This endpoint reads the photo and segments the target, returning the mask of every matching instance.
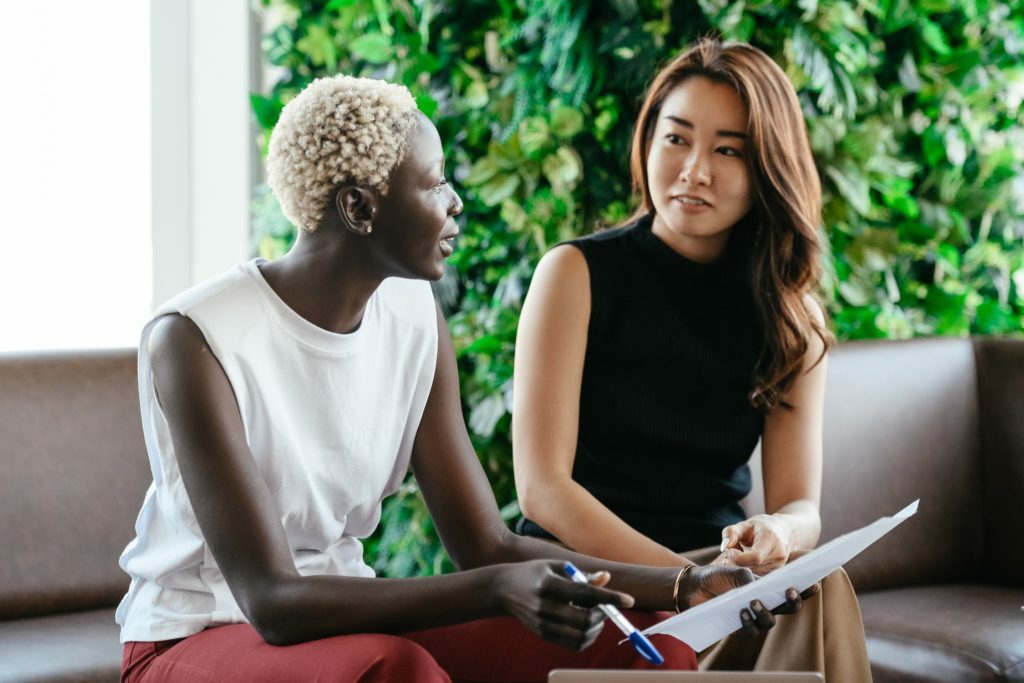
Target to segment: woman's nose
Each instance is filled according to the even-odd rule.
[[[449,209],[449,215],[456,216],[462,213],[464,206],[462,201],[458,193],[453,189],[452,191],[453,199]]]
[[[694,151],[684,162],[680,172],[680,178],[684,180],[687,184],[694,184],[711,185],[711,175],[706,156],[698,151]]]

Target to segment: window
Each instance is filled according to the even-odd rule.
[[[0,351],[49,348],[133,346],[152,306],[150,166],[150,48],[149,3],[136,0],[95,0],[85,3],[10,3],[4,10],[6,67],[4,106],[0,108],[0,128],[5,134],[0,160],[0,246],[3,250],[0,273]]]

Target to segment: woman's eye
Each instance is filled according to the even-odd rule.
[[[686,143],[686,142],[681,136],[674,134],[667,134],[666,139],[669,143],[674,145]]]
[[[727,156],[740,157],[742,156],[741,152],[736,149],[727,147],[723,147],[718,150],[722,153]]]

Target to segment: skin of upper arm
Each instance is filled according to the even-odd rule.
[[[450,333],[442,314],[438,308],[437,313],[438,337],[438,353],[434,378],[413,446],[411,463],[415,477],[446,550],[461,570],[492,564],[497,550],[508,532],[499,514],[493,492],[468,435],[462,410],[457,366]]]
[[[574,246],[562,245],[553,249],[542,258],[535,272],[520,318],[516,342],[512,422],[515,480],[519,499],[525,515],[544,526],[545,514],[544,503],[560,485],[571,481],[578,436],[579,404],[591,305],[588,267],[583,254]]]
[[[823,357],[824,343],[817,334],[812,332],[804,359],[803,370],[785,397],[794,409],[777,408],[765,417],[762,451],[766,512],[773,513],[789,503],[800,500],[808,500],[817,508],[820,502],[822,470],[822,426],[827,364],[827,356]],[[808,295],[804,301],[817,323],[824,328],[824,318],[819,305]]]
[[[150,330],[148,346],[155,389],[170,431],[175,456],[188,497],[205,540],[243,612],[257,626],[262,619],[270,584],[275,578],[298,575],[273,501],[246,441],[237,403],[228,379],[198,327],[186,317],[175,314],[158,319]]]

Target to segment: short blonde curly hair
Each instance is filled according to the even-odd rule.
[[[387,194],[389,175],[402,160],[410,133],[416,121],[417,105],[406,87],[378,80],[339,75],[316,79],[285,106],[271,135],[267,158],[267,182],[277,198],[286,217],[301,230],[314,231],[321,221],[330,196],[344,183],[353,183]]]

